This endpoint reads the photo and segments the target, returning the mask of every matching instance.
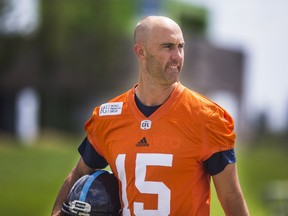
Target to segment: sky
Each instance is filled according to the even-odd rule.
[[[270,129],[275,131],[283,129],[288,126],[288,26],[287,22],[288,18],[287,7],[288,9],[288,0],[187,0],[178,0],[206,7],[209,13],[208,38],[217,46],[225,47],[233,49],[239,49],[243,51],[246,57],[245,65],[244,108],[245,116],[249,119],[255,119],[261,113],[265,113],[268,118]],[[37,27],[39,20],[37,12],[38,6],[38,0],[21,0],[21,5],[17,4],[18,0],[6,0],[12,4],[17,5],[16,9],[9,16],[4,23],[0,21],[0,28],[4,28],[9,32],[17,31],[28,34]]]
[[[213,43],[219,46],[235,49],[240,49],[246,54],[245,68],[244,105],[245,114],[248,119],[254,119],[261,113],[265,113],[268,118],[268,123],[271,130],[276,131],[283,130],[288,125],[288,41],[288,15],[287,11],[288,5],[288,0],[192,0],[183,0],[183,1],[207,7],[209,13],[208,36]]]
[[[39,15],[38,10],[39,4],[38,0],[21,0],[21,5],[19,0],[4,0],[7,2],[5,10],[6,12],[0,21],[0,30],[3,31],[3,30],[7,33],[17,33],[25,35],[30,33],[34,31],[37,27],[39,23]]]

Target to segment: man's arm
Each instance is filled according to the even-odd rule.
[[[61,214],[62,203],[65,202],[68,195],[72,187],[77,180],[84,175],[91,173],[94,169],[89,168],[84,162],[82,159],[81,157],[77,164],[72,170],[66,178],[59,192],[54,205],[51,216],[60,216],[64,214],[62,212]]]
[[[237,172],[237,168],[235,163],[231,163],[233,164],[228,164],[223,171],[213,176],[213,180],[216,190],[218,198],[225,212],[226,216],[249,216],[249,211],[244,198],[239,181]]]

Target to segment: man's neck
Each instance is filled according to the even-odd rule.
[[[176,82],[170,85],[165,86],[157,85],[146,85],[142,82],[139,82],[138,86],[136,87],[135,92],[138,98],[141,102],[143,104],[147,106],[155,106],[163,104],[169,97],[175,88],[178,84],[178,82]]]

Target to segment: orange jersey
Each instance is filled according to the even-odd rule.
[[[167,101],[148,118],[143,115],[138,109],[134,99],[134,88],[95,109],[92,116],[85,124],[88,139],[98,153],[106,159],[115,175],[119,180],[123,211],[123,215],[161,215],[188,216],[198,215],[202,216],[209,215],[210,207],[210,176],[204,168],[203,162],[216,152],[228,150],[234,147],[235,134],[233,130],[233,121],[229,114],[216,104],[201,95],[186,88],[179,83]]]

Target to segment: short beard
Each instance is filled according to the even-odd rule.
[[[164,69],[160,66],[162,65],[158,65],[156,60],[154,56],[148,53],[147,55],[146,62],[146,68],[148,73],[151,77],[156,78],[159,82],[159,80],[163,80],[165,77],[165,75],[163,71]]]

